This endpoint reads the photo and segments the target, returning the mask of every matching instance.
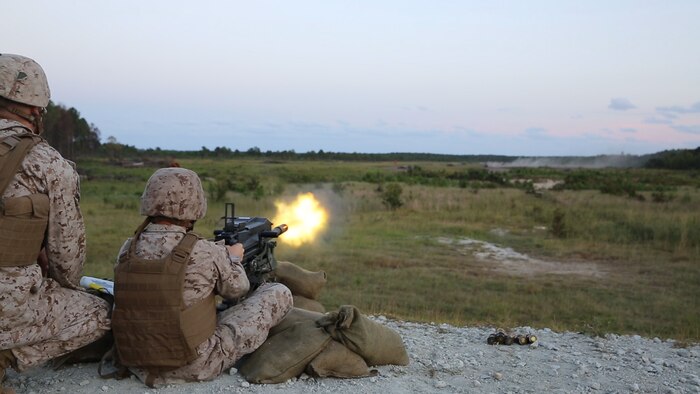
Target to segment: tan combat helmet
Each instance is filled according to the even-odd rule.
[[[141,198],[141,205],[140,214],[146,216],[162,216],[182,220],[190,220],[194,221],[204,217],[207,209],[207,204],[201,182],[196,173],[184,168],[160,168],[149,179]]]
[[[50,92],[46,76],[40,65],[33,60],[24,56],[9,54],[0,54],[0,96],[12,101],[32,106],[44,108],[48,105],[50,97]]]

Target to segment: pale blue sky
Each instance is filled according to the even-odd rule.
[[[112,1],[22,1],[4,2],[0,52],[24,54],[37,60],[47,73],[55,102],[76,108],[107,137],[142,148],[193,149],[221,146],[243,150],[256,146],[264,150],[368,152],[422,152],[460,154],[553,155],[639,154],[700,145],[700,1],[410,1]]]

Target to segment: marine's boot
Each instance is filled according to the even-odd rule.
[[[6,369],[11,367],[16,368],[16,359],[10,349],[0,350],[0,394],[15,394],[15,390],[10,388],[5,388],[2,383],[5,379],[6,373]]]
[[[96,362],[100,361],[105,354],[112,348],[114,341],[112,331],[108,331],[104,336],[96,341],[82,347],[62,356],[53,359],[51,362],[53,369],[57,369],[66,364],[70,364]]]

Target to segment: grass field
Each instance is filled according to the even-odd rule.
[[[206,218],[197,223],[195,230],[208,237],[220,224],[224,202],[235,201],[238,215],[274,217],[274,201],[311,190],[330,211],[330,224],[314,243],[295,249],[281,242],[275,254],[310,270],[326,270],[329,280],[320,300],[330,310],[342,304],[355,304],[362,310],[411,320],[508,327],[524,325],[599,334],[611,332],[675,338],[691,342],[700,341],[700,179],[699,173],[646,170],[589,170],[573,171],[523,169],[495,174],[463,163],[430,163],[295,161],[184,159],[179,164],[198,172],[203,180],[210,204]],[[82,174],[82,206],[88,233],[88,275],[112,278],[112,265],[121,244],[143,220],[138,214],[140,193],[154,168],[123,168],[93,159],[78,163]],[[541,266],[479,257],[483,250],[464,248],[471,239],[537,259]],[[532,184],[545,179],[564,181],[562,190],[534,190]],[[398,203],[392,206],[386,199],[392,185],[399,185]],[[526,180],[516,187],[511,183],[514,179]]]

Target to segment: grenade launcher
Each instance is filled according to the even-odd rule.
[[[268,275],[276,269],[277,263],[273,253],[276,243],[276,238],[288,230],[286,223],[272,228],[272,224],[267,218],[257,217],[240,217],[234,216],[234,203],[225,203],[225,209],[224,224],[223,229],[214,231],[215,241],[224,240],[226,245],[241,243],[244,248],[244,255],[241,261],[253,289],[266,280]]]

